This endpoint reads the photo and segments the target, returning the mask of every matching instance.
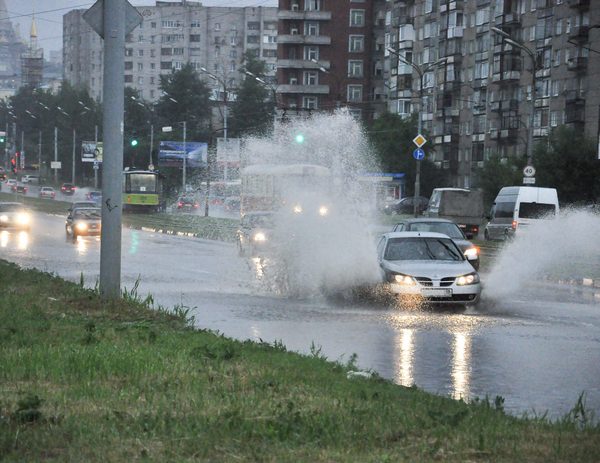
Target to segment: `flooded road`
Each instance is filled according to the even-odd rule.
[[[506,409],[515,413],[545,413],[557,418],[569,411],[584,391],[588,408],[600,414],[600,295],[590,288],[577,288],[546,283],[532,284],[527,290],[492,301],[485,300],[474,310],[406,310],[380,305],[330,301],[323,299],[289,299],[270,292],[257,276],[256,262],[238,257],[234,245],[130,230],[123,230],[123,286],[130,288],[140,279],[140,295],[151,293],[159,304],[166,306],[180,304],[192,308],[198,327],[214,329],[234,338],[284,342],[288,349],[310,354],[312,343],[329,359],[345,362],[357,353],[359,367],[372,370],[403,385],[416,385],[428,391],[458,398],[489,397],[493,401],[496,395],[504,396]],[[36,214],[32,233],[0,232],[0,257],[28,267],[35,267],[75,281],[83,274],[86,284],[94,286],[99,274],[99,238],[83,238],[74,243],[65,239],[64,218]]]

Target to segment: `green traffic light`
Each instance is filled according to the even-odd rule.
[[[5,142],[5,138],[4,137],[0,137],[0,143],[4,143]]]
[[[295,137],[296,144],[297,143],[302,144],[304,141],[304,136],[301,134],[297,134]]]
[[[131,146],[134,147],[138,145],[138,140],[134,139],[132,140],[131,141]]]

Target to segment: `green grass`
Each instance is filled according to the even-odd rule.
[[[450,461],[597,461],[600,450],[600,428],[586,421],[581,406],[563,420],[551,423],[543,419],[521,419],[503,414],[501,399],[468,404],[392,384],[374,375],[371,379],[346,379],[353,362],[346,364],[327,362],[315,347],[312,357],[287,352],[282,344],[238,342],[207,331],[192,330],[185,321],[190,313],[180,307],[175,315],[151,309],[135,299],[135,293],[125,293],[125,299],[103,304],[93,291],[37,271],[26,271],[0,260],[0,461],[141,461],[344,462]]]
[[[184,214],[176,214],[157,213],[153,214],[123,214],[123,226],[137,228],[146,228],[166,232],[191,234],[197,237],[209,239],[233,242],[235,238],[235,234],[239,221],[235,219],[218,218]],[[71,203],[57,200],[49,200],[6,193],[0,193],[0,201],[15,201],[22,202],[32,209],[46,213],[66,215]]]

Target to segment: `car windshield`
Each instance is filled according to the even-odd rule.
[[[461,261],[465,258],[450,239],[442,238],[418,238],[393,238],[389,240],[384,255],[384,259],[389,261],[408,260],[424,260]]]
[[[74,212],[74,218],[77,219],[100,219],[101,215],[101,210],[99,209],[79,209],[75,211]]]
[[[1,205],[0,206],[0,212],[14,212],[23,210],[23,206],[19,204],[3,204]]]
[[[454,239],[464,239],[463,233],[457,225],[453,223],[445,222],[418,222],[414,223],[408,223],[405,231],[433,232],[444,234]]]

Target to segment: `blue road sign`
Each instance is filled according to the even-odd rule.
[[[417,160],[423,160],[425,156],[425,153],[423,149],[419,148],[418,148],[413,151],[413,157]]]

